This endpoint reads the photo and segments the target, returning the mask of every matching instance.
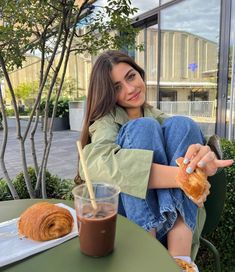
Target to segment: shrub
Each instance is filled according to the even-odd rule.
[[[69,100],[66,98],[59,98],[57,106],[57,109],[55,117],[67,117],[69,114]],[[53,98],[49,101],[48,110],[48,117],[52,117],[53,108],[55,103],[55,99]],[[46,103],[46,101],[47,100],[43,99],[40,104],[40,107],[41,115],[44,116],[44,111]]]
[[[46,189],[48,198],[55,198],[69,200],[73,199],[71,191],[75,183],[71,180],[62,179],[55,175],[50,174],[47,170],[46,172]],[[21,199],[29,198],[29,195],[26,187],[25,180],[23,174],[23,172],[20,172],[13,180],[13,184],[18,194]],[[13,199],[9,190],[6,182],[2,179],[0,179],[0,199],[1,201],[5,200],[9,200]],[[36,184],[36,176],[35,171],[32,167],[28,167],[28,171],[32,184],[34,188]]]
[[[21,172],[14,178],[13,183],[17,192],[18,192],[20,198],[29,198],[29,195],[26,186],[24,177],[23,172]],[[53,197],[58,186],[60,180],[58,177],[51,175],[47,170],[46,173],[46,189],[48,197]],[[36,177],[35,171],[31,166],[30,168],[29,166],[28,171],[32,184],[32,186],[35,187],[36,185],[37,178]]]
[[[19,107],[19,114],[22,116],[26,116],[30,115],[31,111],[32,110],[28,107],[25,106],[20,109]]]
[[[13,108],[7,108],[6,111],[6,115],[9,116],[15,116],[15,113]]]
[[[72,189],[74,188],[75,184],[73,180],[68,180],[64,179],[63,181],[62,179],[60,183],[59,181],[59,186],[57,188],[57,193],[56,191],[57,195],[56,198],[68,200],[73,200]]]
[[[235,227],[234,223],[235,213],[235,163],[231,167],[225,168],[227,179],[227,192],[224,209],[220,222],[218,226],[214,232],[209,235],[205,236],[205,238],[212,242],[215,245],[219,252],[221,260],[222,272],[230,272],[235,271],[235,261],[234,257],[235,253]],[[212,260],[213,260],[212,256],[205,247],[201,246],[197,259],[198,260],[197,264],[199,265],[201,271],[206,272],[210,272],[214,271]],[[235,158],[235,141],[231,142],[226,140],[222,140],[222,144],[224,155],[224,159],[228,159]]]
[[[6,182],[2,179],[0,179],[0,201],[9,200],[13,199],[12,198],[11,194]]]

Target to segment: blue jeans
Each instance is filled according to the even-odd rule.
[[[153,150],[153,162],[159,164],[175,166],[176,164],[175,160],[179,157],[184,156],[189,146],[195,143],[204,143],[204,138],[197,124],[191,119],[181,116],[169,117],[161,126],[154,118],[145,117],[131,120],[121,127],[116,140],[117,144],[126,149],[140,149]],[[195,227],[197,214],[197,207],[184,193],[181,189],[148,189],[147,194],[145,199],[141,199],[124,193],[120,193],[119,213],[125,216],[130,220],[142,227],[148,231],[154,228],[157,230],[157,239],[161,241],[165,239],[167,233],[175,224],[178,214],[181,215],[185,223],[193,232]]]

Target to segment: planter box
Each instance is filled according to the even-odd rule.
[[[84,114],[85,105],[85,101],[72,101],[70,102],[69,103],[69,117],[70,129],[73,130],[77,131],[81,131],[83,122]]]
[[[55,117],[54,120],[53,125],[53,129],[51,130],[56,131],[66,130],[70,129],[69,120],[69,116],[65,116],[67,117]],[[51,122],[51,118],[48,118],[48,129],[49,127]],[[42,124],[42,130],[43,128],[44,118],[41,118]]]

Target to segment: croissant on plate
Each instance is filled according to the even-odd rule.
[[[35,204],[25,210],[21,215],[18,224],[18,228],[19,234],[36,241],[46,241],[58,238],[64,236],[72,231],[73,225],[73,218],[69,211],[66,209],[50,203],[46,202],[42,202]]]
[[[177,165],[179,166],[180,170],[176,178],[179,184],[181,189],[189,196],[193,199],[195,200],[199,200],[204,193],[207,187],[207,183],[208,183],[206,174],[204,172],[201,168],[197,167],[193,173],[189,174],[186,171],[187,165],[183,163],[184,158],[182,157],[181,157],[176,160]]]

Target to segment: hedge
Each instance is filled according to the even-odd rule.
[[[231,167],[225,168],[226,175],[227,179],[227,192],[224,210],[220,221],[217,227],[214,232],[209,235],[205,236],[205,238],[212,242],[216,247],[220,254],[222,270],[224,272],[235,272],[235,225],[234,221],[235,217],[235,162]],[[201,245],[197,258],[196,262],[199,267],[199,270],[205,272],[214,272],[213,260],[214,260],[212,255],[207,248]],[[235,159],[235,141],[222,140],[222,144],[224,156],[224,159]]]
[[[72,199],[72,195],[71,191],[74,186],[74,182],[71,180],[62,179],[55,175],[53,175],[47,171],[46,172],[46,189],[48,198],[52,198],[63,199],[69,200]],[[18,194],[21,199],[29,198],[29,196],[25,183],[23,172],[20,172],[13,180],[13,184]],[[13,199],[6,183],[3,179],[1,180],[0,181],[0,201],[7,200],[11,200]],[[36,184],[36,176],[35,171],[32,167],[28,167],[28,171],[32,184],[34,188]]]

